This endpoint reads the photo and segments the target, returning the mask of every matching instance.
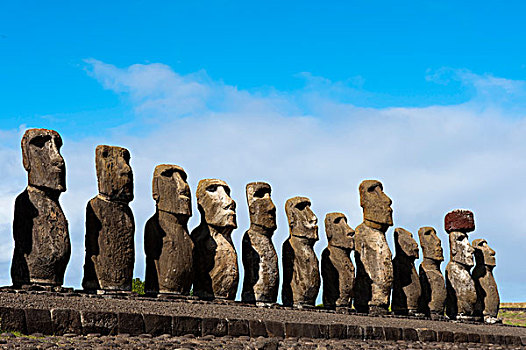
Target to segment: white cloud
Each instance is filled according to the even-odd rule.
[[[447,236],[443,230],[443,216],[451,209],[467,207],[474,210],[478,228],[471,238],[485,237],[497,252],[498,266],[495,272],[503,300],[520,300],[526,289],[520,282],[526,278],[526,273],[516,266],[526,240],[522,215],[526,210],[526,190],[517,182],[526,172],[525,122],[513,108],[513,118],[508,118],[508,105],[524,93],[524,83],[465,72],[457,78],[477,91],[473,100],[461,105],[418,108],[359,108],[339,99],[345,92],[344,84],[314,79],[307,88],[293,93],[246,91],[212,80],[203,72],[182,76],[163,64],[139,65],[121,68],[95,60],[88,60],[88,72],[105,87],[123,96],[124,102],[130,104],[136,115],[135,126],[154,125],[153,131],[129,134],[124,128],[103,139],[72,140],[62,132],[65,143],[63,149],[68,169],[68,192],[62,196],[62,203],[69,221],[73,244],[73,257],[67,272],[67,284],[79,286],[82,273],[85,203],[95,194],[94,148],[97,143],[117,144],[130,149],[136,184],[136,198],[132,204],[136,220],[137,276],[143,276],[142,234],[145,222],[155,209],[151,194],[151,178],[154,166],[160,163],[174,163],[183,166],[189,175],[189,182],[194,193],[199,179],[211,177],[221,178],[229,183],[238,206],[238,228],[233,235],[239,253],[242,234],[249,225],[244,192],[246,183],[257,180],[268,181],[273,187],[273,198],[279,210],[278,227],[274,240],[278,253],[288,233],[284,209],[286,199],[296,195],[305,195],[311,199],[320,224],[321,241],[315,245],[319,254],[326,244],[322,227],[325,214],[331,211],[343,211],[354,228],[361,222],[358,192],[359,181],[368,178],[380,179],[393,201],[395,225],[407,228],[417,237],[418,227],[432,225],[438,230],[447,255]],[[18,167],[7,182],[17,190],[8,192],[4,186],[0,195],[6,206],[23,187],[25,176],[17,154],[18,141],[9,139],[9,148],[0,151],[0,160],[10,162]],[[1,213],[0,227],[4,236],[9,235],[5,226],[11,214]],[[189,224],[191,230],[198,224],[199,216],[194,204],[194,215]],[[500,91],[496,99],[491,101],[490,89]],[[0,275],[0,280],[9,274],[6,268]],[[393,234],[390,229],[388,236],[391,243]],[[336,93],[326,93],[333,88]]]

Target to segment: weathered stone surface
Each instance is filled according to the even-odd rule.
[[[145,329],[145,333],[150,334],[157,336],[163,334],[172,334],[172,318],[171,316],[152,314],[143,314],[143,317]]]
[[[64,159],[59,152],[63,142],[60,136],[55,130],[39,129],[30,129],[25,132],[21,142],[24,167],[28,173],[28,187],[16,198],[13,225],[13,235],[15,244],[11,272],[13,285],[36,284],[62,285],[65,271],[70,258],[71,248],[67,222],[59,202],[59,195],[66,190],[65,175],[66,171]]]
[[[468,319],[474,316],[474,307],[477,300],[477,296],[474,282],[470,274],[470,270],[473,265],[473,256],[474,250],[468,240],[467,233],[458,231],[453,231],[449,233],[450,254],[450,261],[446,268],[446,288],[447,292],[446,307],[446,314],[451,318]]]
[[[440,269],[440,264],[444,259],[441,241],[438,237],[434,228],[430,227],[421,227],[418,232],[423,254],[423,260],[419,268],[419,276],[421,288],[421,296],[419,300],[419,312],[428,316],[435,315],[443,316],[446,297],[446,293],[445,280]]]
[[[79,312],[75,310],[67,309],[51,309],[51,317],[53,325],[53,334],[57,335],[70,334],[82,334],[82,326]]]
[[[96,166],[98,182],[99,194],[88,202],[86,210],[86,231],[85,244],[86,252],[85,256],[84,275],[82,283],[83,288],[89,290],[99,289],[118,290],[131,290],[135,255],[134,248],[134,238],[135,228],[133,214],[128,204],[133,198],[133,177],[132,170],[129,164],[130,156],[128,149],[114,146],[99,145],[96,149]]]
[[[500,303],[500,297],[498,291],[496,282],[493,275],[493,270],[496,265],[495,252],[494,250],[490,248],[485,239],[475,239],[472,243],[474,250],[476,265],[472,272],[472,277],[474,281],[477,294],[477,300],[474,311],[477,316],[483,316],[486,323],[494,323],[498,321],[497,317]]]
[[[356,277],[354,291],[354,305],[357,311],[363,313],[386,313],[389,305],[389,299],[393,282],[392,255],[386,240],[385,233],[389,226],[393,225],[392,216],[391,199],[384,193],[382,184],[375,180],[365,180],[359,185],[360,199],[360,204],[363,209],[364,222],[356,228],[355,237],[355,249]]]
[[[450,212],[446,214],[445,219],[445,228],[446,232],[450,233],[456,231],[466,233],[470,232],[475,230],[475,225],[473,213],[471,211],[462,209],[458,209]]]
[[[289,224],[290,236],[284,243],[282,249],[283,271],[282,300],[283,305],[314,305],[319,291],[320,283],[320,276],[317,257],[313,249],[315,242],[319,239],[318,234],[317,218],[310,208],[311,203],[309,199],[305,197],[294,197],[286,201],[285,209]]]
[[[325,230],[328,242],[328,245],[322,253],[321,266],[321,273],[323,280],[323,305],[328,308],[341,307],[351,307],[355,275],[355,269],[350,257],[350,254],[354,248],[354,230],[347,224],[347,220],[344,214],[340,213],[328,213],[325,218]]]
[[[123,313],[119,312],[118,315],[118,333],[125,334],[136,335],[145,333],[145,327],[143,317],[141,314],[133,313]]]
[[[196,336],[202,336],[202,319],[194,317],[180,316],[174,316],[172,323],[172,335],[177,336],[189,334],[192,334]]]
[[[208,335],[212,335],[218,337],[224,336],[228,334],[228,325],[227,320],[223,319],[215,318],[204,318],[202,321],[202,336]]]
[[[249,328],[249,324],[248,320],[242,320],[238,319],[230,320],[229,318],[228,323],[228,335],[235,337],[244,336],[249,336],[250,334]]]
[[[156,213],[146,222],[144,238],[144,246],[146,257],[145,292],[175,293],[185,295],[189,294],[193,278],[193,262],[192,257],[193,243],[190,237],[187,225],[189,219],[192,214],[190,189],[186,180],[187,176],[183,168],[176,165],[163,164],[156,167],[154,171],[152,187],[153,197],[156,202]]]
[[[235,207],[235,202],[230,196],[230,188],[224,181],[216,179],[204,179],[199,182],[196,195],[201,219],[201,224],[192,231],[191,236],[194,243],[193,257],[194,269],[194,284],[193,289],[194,295],[204,299],[223,298],[233,300],[236,295],[239,278],[239,273],[237,261],[237,255],[231,237],[232,231],[237,228]]]
[[[14,308],[8,307],[0,307],[0,329],[6,331],[17,331],[22,333],[27,334],[26,326],[25,313],[23,309]]]
[[[118,319],[117,314],[109,312],[102,312],[83,311],[81,314],[81,318],[83,333],[85,335],[93,333],[98,333],[104,335],[112,334],[116,334],[118,329]]]
[[[395,243],[395,249],[396,255],[393,261],[393,274],[394,278],[391,307],[393,312],[397,314],[410,315],[416,314],[418,309],[418,303],[421,293],[421,288],[419,278],[414,263],[415,260],[419,258],[419,250],[418,245],[410,232],[402,228],[396,228],[394,233]]]
[[[25,309],[25,315],[27,331],[28,334],[39,333],[48,335],[53,333],[53,324],[51,318],[51,314],[49,310],[37,309]]]
[[[271,198],[271,188],[269,184],[262,182],[253,182],[246,185],[246,193],[251,223],[249,230],[245,232],[242,242],[242,258],[244,269],[244,277],[242,295],[241,294],[242,301],[249,302],[276,302],[278,293],[279,283],[278,258],[272,241],[272,237],[277,227],[276,222],[276,208]]]

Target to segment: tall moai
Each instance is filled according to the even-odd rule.
[[[419,268],[419,275],[421,287],[421,296],[419,302],[419,312],[433,319],[440,319],[444,317],[444,310],[447,292],[446,291],[445,280],[440,268],[441,261],[444,261],[443,252],[441,241],[438,237],[434,228],[430,227],[421,227],[418,232],[423,255],[423,260]]]
[[[394,233],[395,249],[395,257],[392,261],[393,265],[393,287],[391,307],[392,311],[396,314],[407,315],[414,315],[418,313],[418,303],[421,293],[421,288],[419,278],[415,266],[414,261],[419,258],[419,248],[411,233],[403,228],[396,228]]]
[[[475,284],[470,274],[470,270],[473,266],[473,256],[474,250],[469,242],[467,233],[473,231],[475,228],[473,213],[468,210],[455,210],[448,213],[445,218],[445,230],[449,233],[450,255],[450,261],[446,268],[446,288],[447,292],[446,305],[446,313],[449,318],[463,320],[475,320],[474,313],[474,309],[477,298]]]
[[[264,182],[253,182],[246,185],[246,194],[250,218],[250,227],[245,233],[242,240],[242,258],[244,269],[244,276],[242,293],[241,298],[243,302],[258,303],[275,303],[277,299],[279,284],[278,258],[272,241],[272,237],[277,227],[276,220],[276,208],[271,198],[271,188],[269,184]]]
[[[494,323],[499,322],[498,315],[500,300],[496,282],[493,275],[493,270],[496,266],[495,251],[488,246],[486,239],[475,239],[472,243],[474,250],[475,260],[476,264],[472,272],[472,277],[474,280],[477,293],[477,301],[475,305],[475,314],[478,316],[483,316],[485,323]]]
[[[314,244],[319,239],[318,234],[317,218],[311,209],[311,201],[305,197],[294,197],[286,201],[285,209],[288,220],[290,233],[289,237],[284,243],[282,247],[283,278],[282,293],[282,304],[288,306],[314,306],[320,287],[320,276],[317,258],[313,248]]]
[[[393,283],[393,276],[392,255],[385,236],[387,229],[393,225],[391,199],[384,193],[382,184],[376,180],[365,180],[359,185],[360,204],[363,209],[363,223],[358,226],[355,231],[355,248],[356,276],[354,294],[354,305],[356,310],[361,313],[384,314],[388,312],[390,294]]]
[[[217,179],[204,179],[199,182],[196,195],[201,221],[200,225],[192,231],[191,236],[194,243],[193,255],[194,275],[193,294],[203,299],[210,299],[217,298],[235,300],[239,278],[237,256],[231,235],[233,230],[237,228],[236,217],[236,203],[230,196],[230,188],[224,181]]]
[[[325,230],[328,242],[328,245],[322,253],[321,264],[321,274],[323,281],[323,293],[322,297],[324,307],[331,309],[336,307],[341,308],[350,308],[352,305],[352,300],[355,275],[355,268],[352,262],[350,255],[354,247],[354,230],[347,224],[347,219],[343,213],[328,213],[325,218]]]
[[[87,290],[113,290],[130,291],[132,287],[133,270],[135,261],[134,240],[135,229],[134,218],[128,203],[133,200],[133,175],[130,163],[130,154],[127,149],[115,146],[99,145],[96,149],[96,168],[98,183],[98,194],[88,202],[86,210],[86,226],[84,275],[82,283],[83,288]]]
[[[21,142],[23,165],[28,174],[28,186],[16,199],[15,203],[13,227],[13,235],[15,244],[11,270],[12,283],[16,288],[22,285],[35,284],[62,286],[66,267],[70,259],[71,247],[67,221],[59,202],[59,196],[66,191],[66,183],[65,178],[66,172],[64,159],[59,152],[63,142],[60,136],[55,130],[39,129],[28,129],[24,134]]]
[[[154,171],[152,185],[152,192],[156,205],[156,213],[146,222],[144,236],[144,246],[146,258],[145,291],[151,293],[155,292],[188,295],[192,284],[193,276],[193,243],[190,237],[187,224],[192,214],[190,187],[187,182],[187,174],[181,166],[168,164],[157,165]]]

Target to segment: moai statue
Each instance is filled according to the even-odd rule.
[[[384,193],[382,184],[376,180],[365,180],[359,185],[360,199],[360,204],[363,209],[363,223],[356,228],[355,237],[355,259],[357,270],[354,293],[354,305],[356,310],[361,313],[384,314],[388,312],[390,294],[393,283],[393,276],[392,255],[386,239],[385,233],[389,227],[393,225],[391,199]]]
[[[133,270],[135,257],[134,246],[134,238],[135,228],[133,215],[128,203],[133,200],[133,174],[129,163],[131,155],[127,149],[115,146],[99,145],[96,149],[96,168],[99,194],[88,202],[86,210],[86,224],[84,276],[82,283],[83,288],[87,290],[111,290],[130,291],[132,287]]]
[[[461,320],[475,320],[474,313],[474,307],[477,300],[475,284],[470,274],[470,270],[473,266],[473,256],[474,250],[469,242],[467,233],[475,229],[473,214],[470,210],[455,210],[446,214],[445,221],[445,230],[449,233],[450,255],[450,261],[446,268],[446,288],[447,292],[446,307],[446,313],[449,318]]]
[[[440,264],[444,259],[441,241],[437,236],[435,229],[431,227],[421,227],[418,232],[423,254],[423,260],[419,268],[419,277],[422,290],[419,302],[419,312],[433,319],[442,319],[444,316],[444,309],[446,298],[446,290],[444,277],[440,269]]]
[[[421,288],[419,278],[414,263],[415,260],[419,258],[419,248],[411,233],[403,228],[396,228],[394,234],[396,257],[392,260],[393,268],[393,289],[391,307],[392,311],[396,314],[407,315],[416,315],[418,311],[418,303],[421,293]]]
[[[66,267],[70,258],[71,248],[67,222],[59,202],[59,197],[61,193],[66,191],[65,174],[65,163],[60,151],[62,140],[59,134],[55,130],[37,129],[30,129],[25,132],[21,142],[23,162],[24,167],[28,173],[28,187],[16,198],[15,205],[13,227],[13,235],[15,243],[11,272],[12,282],[15,287],[31,284],[36,284],[62,286]]]
[[[194,271],[193,294],[203,299],[212,299],[216,298],[234,300],[236,295],[239,278],[239,274],[236,251],[231,238],[232,231],[237,228],[236,217],[236,203],[230,196],[230,188],[224,181],[216,179],[204,179],[199,182],[196,195],[199,211],[201,215],[201,224],[192,231],[191,236],[194,243],[193,258]]]
[[[352,305],[352,297],[355,275],[355,269],[350,257],[351,252],[354,248],[354,230],[347,224],[347,220],[344,214],[340,213],[328,213],[325,218],[325,230],[328,242],[328,246],[324,250],[322,254],[321,265],[321,273],[323,280],[323,301],[324,307],[331,309],[337,308],[350,308]]]
[[[145,291],[151,293],[156,292],[189,295],[193,277],[193,263],[192,259],[193,243],[190,237],[187,225],[188,221],[192,214],[190,189],[186,180],[187,175],[182,167],[175,165],[163,164],[157,166],[154,171],[152,187],[153,198],[156,202],[156,212],[147,222],[145,227],[144,246],[146,258]]]
[[[286,201],[285,209],[289,224],[290,234],[289,238],[285,241],[282,247],[283,278],[282,293],[282,303],[286,306],[314,306],[320,287],[320,276],[317,257],[313,249],[314,243],[319,240],[318,233],[317,219],[310,207],[311,203],[309,199],[305,197],[294,197]]]
[[[496,283],[493,274],[493,270],[496,265],[495,251],[489,247],[485,239],[475,239],[472,243],[474,250],[476,265],[472,272],[472,277],[474,280],[477,293],[477,301],[475,305],[475,314],[478,316],[483,316],[485,323],[496,323],[500,321],[497,317],[500,303],[500,299]]]
[[[276,208],[271,198],[271,188],[269,184],[262,182],[253,182],[246,185],[246,193],[250,217],[250,228],[245,232],[242,242],[242,258],[244,269],[244,275],[243,288],[241,297],[243,302],[258,303],[276,303],[279,285],[278,257],[272,242],[272,237],[277,227],[276,222]]]

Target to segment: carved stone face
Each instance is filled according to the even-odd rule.
[[[130,154],[128,150],[124,148],[115,146],[99,145],[96,149],[96,167],[98,182],[99,193],[106,195],[112,200],[127,202],[132,201],[134,197],[133,192],[133,175],[131,167],[129,164],[130,158]]]
[[[274,230],[277,228],[276,219],[276,208],[271,198],[271,188],[269,184],[262,182],[255,182],[247,184],[246,189],[247,202],[248,204],[251,224],[257,225],[270,230]]]
[[[190,189],[187,181],[187,175],[183,168],[177,165],[164,164],[156,166],[153,178],[152,188],[153,197],[157,204],[157,209],[163,211],[171,213],[190,217],[192,214]]]
[[[325,218],[325,230],[329,245],[337,247],[348,250],[354,250],[354,236],[355,232],[347,223],[347,219],[343,213],[328,213]]]
[[[384,193],[382,184],[376,180],[365,180],[359,185],[360,199],[360,204],[363,209],[364,220],[367,220],[381,225],[392,226],[393,224],[391,203],[392,205],[392,200]]]
[[[30,186],[41,187],[62,192],[66,191],[66,185],[65,178],[66,172],[64,160],[60,153],[60,149],[62,145],[62,140],[59,134],[55,130],[39,129],[30,129],[25,132],[21,142],[24,168],[28,171],[28,182]]]
[[[475,253],[475,260],[477,261],[477,265],[496,266],[495,251],[488,246],[486,239],[475,239],[472,243]]]
[[[426,258],[438,261],[444,261],[443,250],[441,246],[441,241],[438,237],[434,228],[430,227],[421,227],[418,232],[420,243],[423,253],[423,257]]]
[[[466,266],[470,267],[474,265],[473,258],[474,249],[469,243],[467,234],[462,232],[454,231],[449,234],[450,250],[451,255],[450,260]]]
[[[230,188],[224,181],[217,179],[204,179],[199,182],[196,196],[200,212],[207,224],[216,227],[233,228],[237,228],[236,217],[236,203],[230,196]]]
[[[419,258],[419,248],[417,243],[410,232],[402,228],[396,228],[394,233],[395,245],[395,249],[397,255],[401,253],[409,257],[417,259]]]
[[[311,203],[309,199],[305,197],[294,197],[287,200],[285,207],[286,214],[288,219],[291,235],[305,238],[316,241],[319,239],[318,234],[317,218],[310,207]]]

